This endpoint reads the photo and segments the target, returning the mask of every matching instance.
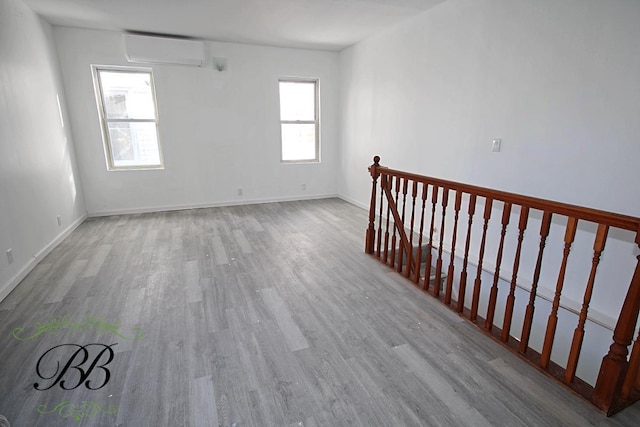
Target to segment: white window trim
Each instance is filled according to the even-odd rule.
[[[95,94],[98,110],[103,142],[103,146],[107,169],[109,171],[161,170],[164,170],[164,165],[163,152],[160,139],[159,128],[159,115],[157,105],[154,78],[152,68],[105,65],[91,65]],[[116,166],[114,165],[109,136],[108,125],[109,120],[106,118],[104,102],[101,85],[99,71],[110,71],[136,73],[148,73],[150,76],[150,82],[156,116],[154,120],[150,119],[119,119],[115,121],[140,122],[155,122],[156,128],[156,133],[159,155],[159,165],[146,165]]]
[[[284,76],[278,79],[278,97],[279,101],[278,106],[278,111],[280,111],[280,93],[279,86],[280,82],[294,82],[313,83],[315,90],[314,98],[315,102],[314,109],[314,121],[289,121],[280,119],[280,161],[284,164],[300,164],[309,163],[313,164],[321,162],[320,137],[320,85],[319,78],[309,78]],[[315,124],[315,159],[288,160],[283,160],[282,143],[282,124]]]

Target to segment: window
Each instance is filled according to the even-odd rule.
[[[279,84],[280,104],[281,138],[281,162],[319,162],[319,130],[318,107],[318,80],[280,80]]]
[[[104,67],[93,67],[96,92],[103,133],[103,138],[108,170],[145,169],[163,169],[162,157],[158,140],[158,123],[152,74],[150,69]]]

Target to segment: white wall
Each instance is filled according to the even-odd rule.
[[[638,192],[640,148],[640,2],[627,0],[448,0],[414,19],[341,52],[341,196],[368,207],[371,181],[366,169],[374,155],[381,155],[383,165],[438,177],[638,216],[640,212]],[[634,235],[612,232],[597,278],[589,317],[611,327],[627,288],[638,251],[632,241]],[[593,253],[593,228],[581,227],[570,260],[571,264],[562,301],[564,307],[580,309]],[[563,221],[559,219],[552,228],[540,285],[542,294],[553,296],[562,251]],[[539,220],[530,221],[519,279],[525,290],[530,282],[537,252]],[[594,353],[588,362],[596,371],[585,378],[593,383],[599,362],[611,342],[609,331],[602,342],[594,334],[586,338],[598,348],[587,347],[582,353]],[[554,349],[554,359],[565,362],[566,346],[576,325],[573,315],[557,333],[564,337]],[[514,212],[509,232],[510,258],[503,260],[502,276],[509,279],[515,245],[518,211]],[[494,263],[500,224],[494,224],[491,240],[494,245],[485,258],[485,265]],[[541,302],[536,321],[543,329],[549,312]],[[491,139],[502,138],[503,151],[491,153]],[[479,235],[476,229],[471,259],[476,256]],[[501,298],[508,292],[508,282],[500,282]],[[457,254],[463,254],[464,239],[459,237]],[[493,216],[499,223],[501,206],[495,207]],[[535,331],[538,343],[545,332]]]
[[[248,45],[208,42],[208,63],[206,68],[165,65],[153,65],[160,124],[160,137],[166,169],[158,171],[107,171],[91,75],[90,65],[140,65],[126,63],[122,33],[55,27],[54,32],[60,56],[88,213],[95,214],[157,210],[172,208],[234,204],[265,200],[280,200],[337,195],[338,155],[338,53],[263,47]],[[280,76],[316,77],[320,79],[321,117],[321,162],[316,164],[284,164],[280,163],[278,87],[277,83]],[[213,69],[211,56],[226,58],[228,69],[221,73]],[[238,188],[243,188],[243,196],[238,196]]]
[[[640,78],[640,2],[628,0],[538,0],[448,0],[413,20],[341,52],[342,179],[340,193],[363,204],[368,204],[369,184],[365,169],[375,154],[381,155],[383,164],[420,173],[640,216],[640,198],[635,196],[640,175],[638,160],[640,156]],[[492,138],[503,138],[503,152],[489,152]]]
[[[0,251],[0,300],[5,297],[42,257],[84,218],[84,205],[76,171],[73,146],[65,107],[65,103],[51,27],[42,21],[18,0],[0,0]],[[12,248],[14,261],[10,265],[4,251]],[[56,216],[61,217],[62,225],[58,226]]]

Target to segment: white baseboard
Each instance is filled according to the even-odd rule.
[[[336,194],[319,194],[321,195],[297,196],[293,196],[273,198],[241,200],[231,200],[218,202],[177,205],[172,205],[126,209],[118,209],[102,211],[89,212],[88,217],[94,217],[133,214],[171,211],[206,208],[234,206],[294,201],[323,199],[340,197]]]
[[[338,198],[342,200],[355,206],[368,211],[369,207],[370,206],[361,203],[349,197],[342,195],[337,195]]]
[[[86,213],[79,218],[67,227],[55,238],[41,250],[35,254],[33,256],[30,261],[25,264],[9,281],[0,287],[0,301],[4,300],[15,287],[34,269],[36,265],[68,236],[83,222],[87,219],[88,215]]]

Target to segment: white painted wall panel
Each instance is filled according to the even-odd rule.
[[[341,193],[367,205],[369,179],[362,172],[377,153],[384,164],[436,176],[640,216],[640,197],[631,197],[639,180],[640,134],[640,42],[640,3],[623,0],[610,1],[546,0],[540,1],[449,0],[407,23],[341,52],[342,160]],[[502,153],[491,153],[491,139],[502,138]]]
[[[127,65],[121,33],[56,27],[54,32],[60,55],[88,212],[92,214],[157,210],[172,208],[244,203],[257,201],[296,199],[337,194],[338,154],[338,53],[264,47],[247,45],[207,42],[207,64],[205,68],[153,65],[160,125],[160,138],[165,164],[165,170],[107,172],[90,70],[90,64],[111,65]],[[281,164],[280,159],[280,142],[278,80],[281,76],[316,77],[320,79],[321,115],[321,162],[314,164]],[[213,68],[212,57],[226,59],[227,69],[221,73]],[[242,197],[237,194],[241,187],[243,191]]]
[[[51,28],[18,0],[0,0],[0,300],[4,297],[63,235],[84,217],[84,204],[76,169],[73,146],[55,48],[53,44]],[[15,261],[9,264],[5,253],[11,247]],[[61,218],[62,225],[58,226],[56,216]]]

